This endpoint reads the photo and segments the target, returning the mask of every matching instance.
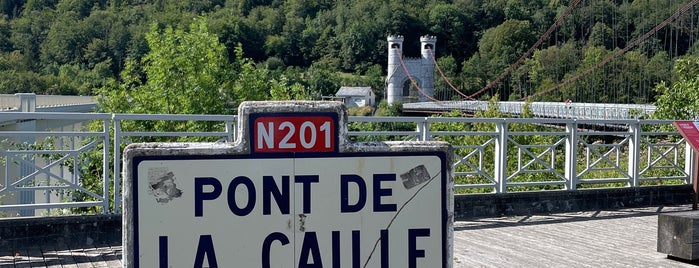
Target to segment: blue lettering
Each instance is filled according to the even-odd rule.
[[[204,256],[206,255],[209,268],[214,268],[218,267],[212,239],[212,235],[201,235],[199,241],[196,254],[194,265],[193,267],[198,268],[203,267],[204,261]]]
[[[408,229],[408,248],[409,268],[417,268],[417,258],[425,258],[425,250],[420,249],[419,251],[417,248],[417,237],[430,237],[430,228],[422,228],[420,229]]]
[[[280,190],[277,186],[272,176],[263,176],[263,215],[271,215],[271,197],[273,196],[279,208],[280,212],[284,215],[288,215],[290,211],[290,189],[289,185],[290,181],[289,176],[282,176],[281,183],[282,189]]]
[[[386,181],[396,181],[396,174],[374,174],[373,179],[373,206],[375,212],[393,212],[397,211],[397,204],[385,204],[381,203],[381,198],[384,196],[392,196],[392,188],[381,188],[381,182]]]
[[[295,183],[302,183],[303,187],[303,213],[311,213],[311,183],[319,183],[319,175],[302,175],[300,176],[295,176]]]
[[[211,177],[195,177],[194,184],[195,182],[194,202],[195,200],[195,217],[203,217],[203,200],[213,200],[220,196],[222,190],[222,186],[219,180],[215,178]],[[213,190],[210,192],[204,192],[204,185],[208,185],[213,187]]]
[[[305,232],[303,242],[301,249],[298,267],[301,268],[323,268],[321,257],[320,259],[320,249],[319,249],[317,237],[315,232]],[[309,255],[313,255],[312,264],[308,264]]]
[[[166,236],[159,236],[159,267],[162,268],[168,268],[168,237]]]
[[[262,251],[262,267],[265,268],[269,268],[271,267],[270,262],[270,249],[272,242],[276,240],[280,242],[282,246],[289,244],[289,240],[287,236],[282,233],[276,232],[274,232],[267,236],[263,242]]]
[[[348,174],[346,175],[342,174],[340,178],[341,182],[341,199],[341,213],[347,213],[358,212],[365,206],[367,193],[366,184],[362,177],[354,174]],[[358,201],[354,204],[349,204],[349,183],[353,183],[357,185],[358,191]]]
[[[353,230],[352,233],[352,268],[359,268],[361,264],[361,252],[360,235],[360,231],[358,230]]]
[[[388,231],[387,229],[383,229],[381,230],[380,231],[381,249],[380,253],[381,261],[381,267],[384,268],[389,268],[389,260],[388,256],[389,248]]]
[[[340,231],[332,231],[331,234],[332,254],[332,267],[335,268],[340,268]]]
[[[254,209],[256,198],[255,188],[253,183],[248,177],[242,176],[238,176],[232,180],[228,188],[228,204],[230,209],[235,215],[240,216],[246,216]],[[242,184],[246,186],[248,194],[248,203],[243,207],[238,207],[238,204],[236,203],[235,192],[238,185]]]

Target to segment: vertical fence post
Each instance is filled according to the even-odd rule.
[[[685,182],[687,184],[694,183],[692,182],[696,179],[692,175],[695,174],[695,169],[698,168],[694,166],[695,160],[697,156],[697,154],[693,149],[690,144],[686,139],[685,142],[685,172],[687,175]]]
[[[428,139],[428,129],[429,127],[426,118],[423,118],[423,119],[417,122],[416,123],[416,127],[417,137],[418,141],[427,141]]]
[[[110,210],[110,198],[111,196],[109,192],[110,177],[109,162],[111,152],[109,143],[110,139],[110,123],[108,119],[103,119],[103,132],[102,130],[103,138],[103,168],[103,191],[102,198],[104,199],[103,204],[103,213],[107,214],[113,211]],[[115,196],[115,209],[117,201]],[[114,192],[119,191],[115,187]]]
[[[424,118],[420,124],[422,124],[422,141],[430,141],[431,139],[430,127],[430,123],[428,120],[428,118]]]
[[[30,176],[37,178],[34,174],[37,170],[34,157],[28,156],[25,154],[18,154],[23,161],[20,161],[19,166],[19,172],[18,177],[21,179]],[[20,103],[19,108],[19,112],[32,113],[36,111],[36,95],[33,93],[18,93],[14,95],[19,98]],[[35,204],[36,195],[34,190],[20,190],[18,198],[19,204]],[[18,123],[18,130],[34,132],[38,130],[36,120],[26,120],[26,121]],[[33,135],[27,136],[18,137],[17,143],[36,144],[37,140],[37,135]],[[19,209],[19,216],[35,216],[35,209]],[[27,180],[17,187],[21,189],[21,186],[36,186],[34,180]]]
[[[628,166],[628,175],[630,178],[628,185],[632,187],[638,187],[640,184],[639,174],[640,156],[641,131],[641,126],[639,120],[634,123],[630,123],[628,127],[629,127],[630,137],[629,135]]]
[[[507,151],[508,129],[507,121],[504,120],[496,123],[495,129],[497,133],[497,137],[495,141],[494,168],[495,189],[496,193],[505,193],[507,189]]]
[[[121,213],[120,206],[121,208],[121,188],[120,190],[121,172],[120,153],[121,133],[120,120],[114,115],[112,115],[112,120],[114,127],[114,133],[113,160],[114,188],[114,213]]]
[[[225,121],[225,130],[227,134],[227,138],[226,136],[228,142],[234,142],[236,133],[236,129],[234,125],[236,121],[235,120],[235,119],[231,121],[229,120]]]
[[[577,123],[575,119],[570,123],[566,123],[566,131],[568,134],[566,138],[565,149],[566,149],[565,156],[565,177],[567,181],[567,185],[566,186],[568,190],[576,190],[578,178],[577,177],[577,162],[578,140]]]
[[[699,161],[697,153],[692,147],[689,142],[689,141],[685,139],[685,172],[687,176],[684,182],[688,184],[691,183],[693,191],[692,206],[692,210],[697,210],[697,204],[699,197],[699,185],[697,181],[699,175],[696,168],[699,168]]]

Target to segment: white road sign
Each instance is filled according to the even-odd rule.
[[[443,142],[391,142],[353,143],[348,140],[346,108],[340,102],[243,102],[239,108],[237,139],[235,143],[153,143],[131,144],[124,150],[124,205],[123,262],[126,267],[276,267],[312,268],[399,267],[452,268],[453,207],[452,147]]]
[[[447,223],[448,219],[447,196],[448,177],[444,152],[332,153],[297,155],[286,154],[223,156],[138,156],[133,158],[132,199],[134,267],[450,267]]]

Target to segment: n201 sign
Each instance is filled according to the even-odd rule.
[[[278,155],[204,156],[143,156],[133,158],[134,246],[135,267],[431,267],[449,267],[446,221],[448,220],[446,163],[444,152],[430,153],[329,153],[319,157],[314,154],[289,158]]]
[[[297,152],[333,152],[337,151],[337,129],[336,123],[337,119],[335,114],[314,114],[310,115],[288,114],[259,114],[251,116],[250,121],[252,132],[251,142],[253,153],[260,153]]]

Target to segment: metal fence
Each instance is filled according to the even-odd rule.
[[[525,107],[528,105],[531,113],[534,117],[553,118],[588,119],[595,119],[617,120],[634,119],[651,116],[657,109],[654,105],[642,104],[623,104],[601,103],[547,102],[535,102],[529,103],[521,101],[503,101],[498,103],[498,109],[505,114],[520,115],[525,111]],[[403,105],[403,110],[414,111],[438,111],[447,112],[455,110],[471,113],[488,109],[489,103],[486,101],[444,101],[442,102],[431,102],[407,103]]]
[[[504,193],[526,191],[561,190],[575,191],[585,188],[614,187],[638,187],[661,184],[689,184],[695,155],[682,138],[672,127],[672,121],[642,120],[519,119],[515,118],[497,119],[429,117],[349,117],[349,140],[362,141],[409,140],[416,141],[444,140],[451,143],[454,148],[455,191],[459,194],[483,193],[487,192]],[[160,115],[2,112],[0,116],[1,157],[5,174],[0,181],[0,212],[7,216],[51,215],[69,213],[119,213],[121,205],[121,154],[125,145],[132,142],[153,141],[234,141],[236,130],[236,117],[224,115]],[[624,125],[628,131],[592,129],[588,126],[612,125]],[[205,131],[186,131],[191,124],[205,124]],[[159,129],[154,132],[142,129]]]

